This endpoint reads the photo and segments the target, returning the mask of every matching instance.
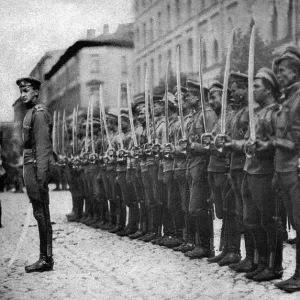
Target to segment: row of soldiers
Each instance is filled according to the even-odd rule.
[[[289,292],[300,290],[300,194],[298,173],[300,153],[300,54],[297,48],[289,47],[273,62],[273,70],[263,67],[255,74],[253,87],[249,85],[249,79],[246,74],[231,72],[229,76],[229,89],[224,90],[224,86],[216,80],[202,93],[198,82],[187,80],[186,86],[176,86],[173,94],[153,95],[153,113],[149,115],[148,95],[140,97],[132,107],[132,112],[122,111],[121,117],[112,112],[105,113],[106,133],[97,122],[93,122],[94,150],[90,141],[87,148],[87,138],[84,134],[85,130],[78,131],[78,138],[82,140],[82,150],[80,155],[60,160],[66,169],[67,178],[72,196],[73,210],[67,217],[69,221],[75,221],[119,235],[170,248],[190,258],[207,258],[208,262],[230,267],[233,271],[246,273],[247,278],[258,282],[279,279],[283,276],[283,230],[281,214],[282,201],[297,235],[296,242],[296,272],[290,279],[276,283],[277,287]],[[215,257],[213,220],[215,214],[222,222],[220,249],[221,253]],[[249,104],[249,90],[252,91],[256,105],[251,115]],[[241,261],[241,238],[244,235],[246,257]],[[222,97],[226,91],[227,105],[224,116]],[[135,120],[133,133],[130,120]]]

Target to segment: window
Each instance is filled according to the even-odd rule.
[[[278,16],[277,9],[275,3],[274,2],[273,11],[272,30],[272,34],[273,40],[277,40],[278,34]]]
[[[159,54],[158,59],[158,74],[161,79],[162,73],[162,56],[163,55]]]
[[[177,22],[180,22],[180,0],[176,0],[176,12]]]
[[[203,68],[206,68],[207,66],[207,56],[206,45],[204,41],[202,39],[202,54]]]
[[[191,37],[188,41],[188,59],[187,57],[188,61],[188,72],[193,72],[193,40]]]
[[[170,5],[167,5],[167,26],[169,32],[171,29],[171,10]]]
[[[138,66],[136,72],[137,70],[137,89],[139,93],[141,90],[141,70],[140,66]]]
[[[188,18],[190,18],[192,13],[192,0],[188,0],[187,5],[187,14]]]
[[[146,27],[146,23],[143,23],[143,45],[146,46],[147,42],[147,36]]]
[[[127,58],[126,56],[122,56],[121,60],[122,68],[122,75],[126,76],[127,74],[128,69],[127,62]]]
[[[287,36],[290,37],[292,36],[293,30],[293,0],[289,0],[288,14],[287,19],[288,24],[287,31]]]
[[[219,60],[219,47],[218,42],[215,38],[213,45],[214,49],[213,48],[214,54],[214,58],[215,62],[218,62]]]
[[[100,66],[99,55],[97,54],[92,54],[90,57],[90,72],[93,74],[98,74],[100,71]]]
[[[135,39],[137,43],[139,43],[140,33],[139,27],[137,27],[136,30],[136,35]]]
[[[167,58],[169,61],[169,67],[171,71],[172,65],[172,51],[170,48],[167,53]],[[166,66],[167,68],[167,65]]]
[[[154,59],[152,57],[151,62],[150,68],[151,66],[150,73],[151,71],[150,77],[151,75],[150,79],[150,83],[151,81],[153,85],[155,81],[154,63]]]
[[[150,21],[150,38],[149,36],[151,42],[152,41],[154,40],[154,29],[153,18],[151,18]]]
[[[158,13],[157,24],[157,35],[159,38],[162,34],[162,25],[161,20],[162,22],[161,18],[162,16],[161,12]]]

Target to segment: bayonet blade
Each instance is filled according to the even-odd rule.
[[[121,143],[119,145],[119,149],[123,150],[123,141],[122,126],[121,109],[121,84],[119,81],[118,88],[118,96],[117,100],[118,118],[118,133]]]
[[[153,93],[153,89],[151,86],[150,93],[150,106],[151,120],[153,128],[153,137],[154,143],[158,142],[156,140],[156,127],[154,114],[154,110]]]

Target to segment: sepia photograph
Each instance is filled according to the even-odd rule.
[[[300,0],[5,0],[0,3],[0,46],[0,300],[235,300],[300,300]]]

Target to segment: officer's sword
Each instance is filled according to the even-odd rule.
[[[86,125],[85,140],[85,153],[89,152],[88,151],[88,143],[89,127],[89,122],[90,110],[90,106],[91,102],[89,100],[87,111]]]
[[[170,60],[168,59],[166,68],[165,81],[165,126],[166,142],[168,145],[169,141],[169,124],[168,107],[168,88],[169,90],[168,83],[168,79],[170,63]]]
[[[57,121],[56,125],[57,125],[56,133],[57,139],[57,154],[61,154],[60,147],[61,143],[60,142],[60,111],[58,111],[57,114],[57,118],[56,122]]]
[[[186,139],[186,135],[184,123],[183,109],[182,104],[181,86],[180,69],[180,46],[177,46],[176,59],[176,68],[177,90],[178,104],[179,112],[180,126],[182,135],[182,139],[184,140]]]
[[[53,114],[53,127],[52,136],[53,146],[53,150],[56,154],[57,153],[56,140],[56,125],[57,111],[55,110]]]
[[[93,121],[94,109],[93,111],[94,100],[93,102],[94,99],[92,95],[90,102],[90,125],[91,129],[90,127],[91,133],[91,146],[92,154],[95,154],[95,150],[94,137],[94,133],[93,122],[94,120]]]
[[[103,93],[103,89],[102,84],[100,84],[99,91],[99,103],[101,111],[101,113],[103,121],[104,127],[107,137],[108,147],[109,149],[113,149],[110,139],[108,129],[106,117],[104,105]]]
[[[222,106],[221,109],[221,117],[220,124],[221,130],[220,134],[217,134],[215,138],[215,144],[218,150],[222,153],[224,145],[225,144],[226,124],[227,99],[228,87],[230,68],[230,64],[232,49],[234,33],[234,28],[231,33],[227,52],[225,68],[223,85],[223,89],[221,102]],[[218,139],[222,142],[222,146],[220,147],[216,144],[216,140]]]
[[[73,111],[72,120],[72,153],[74,157],[75,155],[75,116],[76,110],[74,107]]]
[[[248,141],[249,145],[253,145],[255,143],[256,137],[255,127],[254,112],[254,102],[253,85],[254,79],[253,81],[254,75],[254,61],[255,39],[255,24],[252,28],[252,30],[250,40],[249,53],[248,74],[248,98],[249,120],[249,130],[250,134],[249,139]],[[246,156],[251,157],[253,153],[253,149],[248,148],[246,144],[245,150]]]
[[[19,252],[21,248],[27,233],[32,214],[31,210],[31,206],[32,205],[28,204],[27,212],[26,213],[26,217],[22,233],[18,242],[17,246],[14,251],[12,256],[8,264],[9,269],[17,257]]]
[[[138,145],[135,131],[134,124],[133,115],[131,107],[131,88],[128,79],[127,80],[127,101],[129,117],[130,125],[131,129],[131,133],[133,141],[133,144],[137,149]]]
[[[62,121],[62,144],[61,142],[62,146],[62,153],[61,153],[64,157],[65,155],[65,109],[63,110]]]

